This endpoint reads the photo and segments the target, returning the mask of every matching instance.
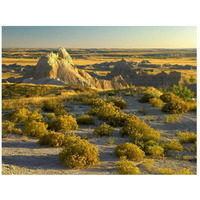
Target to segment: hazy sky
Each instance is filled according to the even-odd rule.
[[[13,47],[24,48],[57,48],[61,46],[68,48],[196,48],[196,27],[180,26],[128,26],[89,26],[70,26],[62,27],[56,26],[52,27],[42,26],[39,27],[35,26],[26,26],[22,27],[18,26],[13,27],[9,26],[3,26],[2,29],[2,44],[3,48]]]

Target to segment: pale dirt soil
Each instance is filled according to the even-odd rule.
[[[92,132],[96,126],[103,123],[94,116],[96,124],[92,126],[81,125],[77,131],[73,132],[80,136],[85,134],[91,138],[88,141],[94,144],[98,149],[100,156],[100,162],[95,166],[83,169],[73,170],[68,168],[61,163],[58,158],[58,154],[62,148],[51,148],[44,146],[39,146],[36,139],[30,137],[28,142],[8,141],[2,141],[2,174],[69,174],[83,174],[112,175],[116,174],[116,163],[120,159],[115,156],[113,152],[116,146],[121,143],[129,142],[131,140],[125,137],[121,138],[119,132],[120,128],[115,128],[115,132],[113,135],[116,141],[113,145],[109,145],[109,137],[101,137],[93,136]],[[164,116],[170,116],[161,112],[160,108],[154,108],[148,103],[140,103],[133,97],[122,97],[128,104],[128,108],[123,110],[125,113],[134,113],[142,119],[152,127],[162,132],[161,136],[161,140],[168,139],[177,138],[177,133],[180,131],[192,131],[196,132],[196,113],[192,112],[183,115],[180,122],[173,124],[169,124],[164,121]],[[192,173],[196,174],[196,162],[191,159],[183,160],[183,156],[195,157],[197,155],[193,150],[193,144],[183,144],[184,148],[184,152],[168,152],[167,157],[163,159],[155,159],[155,167],[162,168],[171,168],[176,172],[183,168],[190,168]],[[73,113],[77,117],[88,112],[90,108],[90,106],[72,104],[68,104],[66,108],[69,113]],[[142,167],[142,162],[136,162],[136,164],[140,169],[141,174],[152,174],[155,172],[149,172]],[[148,122],[146,119],[149,114],[158,117],[155,121]],[[143,108],[149,113],[146,115],[141,115],[137,110]]]

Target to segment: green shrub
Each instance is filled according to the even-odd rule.
[[[59,154],[59,158],[64,164],[70,168],[76,168],[74,169],[81,168],[97,164],[99,161],[99,154],[97,149],[94,145],[90,143],[85,140],[81,139],[78,137],[68,137],[65,142],[64,148],[63,149]]]
[[[127,114],[120,112],[120,109],[113,104],[115,103],[109,102],[110,103],[103,102],[101,101],[94,105],[88,113],[89,114],[97,115],[98,118],[103,121],[109,124],[109,125],[116,126],[116,127],[123,126],[126,119]]]
[[[50,113],[46,114],[47,119],[50,120],[54,119],[55,118],[55,114],[53,113]]]
[[[189,142],[194,143],[197,141],[197,135],[195,133],[191,133],[185,132],[186,133],[180,132],[178,134],[178,139],[179,137],[180,141],[186,143],[188,142],[191,143]]]
[[[131,161],[126,160],[126,158],[125,157],[121,157],[119,162],[117,162],[118,169],[117,170],[117,174],[128,175],[135,175],[140,173],[139,168],[135,166],[135,164]]]
[[[175,171],[174,171],[170,168],[162,168],[164,169],[159,169],[160,173],[163,175],[175,175],[176,174]]]
[[[60,103],[54,99],[50,100],[45,101],[42,107],[42,110],[46,112],[52,112],[60,114],[66,114],[66,110],[64,109],[64,105],[61,103]]]
[[[25,123],[28,119],[28,118],[31,114],[32,112],[26,108],[17,108],[14,112],[10,117],[10,119],[12,122],[21,123]]]
[[[5,121],[2,121],[2,132],[9,133],[11,133],[14,128],[15,124],[14,123],[7,120],[3,120]]]
[[[176,95],[183,99],[184,101],[188,101],[189,100],[193,97],[194,97],[195,93],[193,92],[185,86],[186,87],[184,87],[180,85],[178,86],[174,85],[172,88],[172,92]]]
[[[153,158],[159,158],[164,157],[164,150],[161,146],[155,145],[157,146],[148,146],[147,148],[147,152],[146,150],[147,154],[148,154]]]
[[[51,132],[46,134],[41,137],[40,138],[38,142],[38,144],[43,145],[47,145],[51,147],[59,147],[63,146],[65,138],[64,134],[57,132],[51,131]]]
[[[65,132],[67,131],[74,130],[78,129],[78,125],[75,118],[70,115],[58,115],[58,117],[57,115],[53,121],[49,123],[49,126],[52,130],[57,131],[65,131]]]
[[[24,129],[24,133],[29,136],[38,137],[40,137],[46,134],[47,134],[48,131],[47,130],[48,125],[46,125],[46,124],[42,122],[38,122],[34,120],[32,121],[27,121],[25,124]]]
[[[124,126],[121,131],[120,130],[121,135],[128,135],[132,140],[135,143],[142,142],[140,141],[145,142],[151,140],[159,141],[160,139],[160,133],[149,126],[143,121],[141,121],[138,119],[134,120],[135,119],[131,120],[126,120],[126,122]]]
[[[114,105],[120,108],[120,109],[124,109],[127,108],[127,104],[123,99],[119,98],[112,98],[110,101],[114,103]]]
[[[95,124],[95,122],[92,116],[86,115],[81,115],[78,119],[78,121],[77,119],[78,124],[85,124],[90,125]]]
[[[178,97],[172,93],[171,92],[167,92],[163,94],[160,96],[160,99],[164,102],[165,102],[169,103],[173,101],[173,100],[178,98],[179,100],[179,97]]]
[[[114,129],[109,125],[105,123],[101,125],[97,127],[96,127],[93,133],[94,135],[105,136],[110,136],[114,133]]]
[[[189,111],[189,107],[188,104],[183,101],[173,101],[175,102],[171,102],[166,104],[162,107],[162,111],[167,113],[174,114],[180,114],[187,113]]]
[[[167,151],[171,150],[174,151],[183,151],[183,147],[178,140],[172,139],[174,140],[172,140],[169,142],[165,142],[163,145],[164,150]]]
[[[148,101],[152,98],[155,98],[156,96],[152,94],[148,93],[144,94],[139,100],[139,102],[143,103],[150,102]]]
[[[127,159],[132,160],[140,161],[144,159],[145,154],[137,145],[130,143],[123,143],[125,144],[121,144],[116,147],[114,152],[116,156],[120,157],[122,156],[126,156]]]
[[[163,101],[157,98],[151,98],[149,101],[152,106],[157,107],[162,107],[163,103]]]

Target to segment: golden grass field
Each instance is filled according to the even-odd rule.
[[[176,58],[158,59],[150,59],[148,58],[149,61],[154,64],[158,64],[162,65],[166,63],[172,64],[185,65],[191,65],[195,66],[197,65],[197,61],[195,57],[185,57],[183,58]],[[101,57],[103,58],[95,57],[87,57],[89,58],[82,59],[77,58],[73,58],[73,61],[75,65],[92,65],[98,63],[116,61],[121,60],[121,58],[109,58]],[[6,64],[7,65],[16,63],[17,64],[25,66],[26,65],[36,65],[39,59],[34,59],[16,58],[2,58],[2,64]],[[124,58],[128,61],[132,61],[139,62],[145,59],[143,58]]]

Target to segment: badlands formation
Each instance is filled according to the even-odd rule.
[[[75,67],[71,58],[64,48],[60,48],[58,51],[58,54],[50,53],[40,58],[40,59],[35,67],[27,72],[24,76],[24,80],[22,81],[23,83],[48,84],[53,83],[59,85],[78,85],[90,87],[98,89],[103,89],[107,90],[114,89],[122,89],[128,87],[128,85],[120,75],[114,77],[110,80],[100,80],[89,75],[86,71],[78,69]]]
[[[174,84],[179,85],[181,78],[181,72],[171,72],[168,74],[163,72],[153,75],[146,73],[140,68],[138,68],[138,63],[132,62],[128,62],[123,59],[117,62],[112,62],[114,66],[108,74],[104,77],[100,77],[96,74],[92,72],[87,73],[84,69],[78,69],[74,64],[72,59],[65,49],[66,48],[60,48],[57,54],[52,52],[45,55],[40,58],[36,66],[27,66],[26,69],[23,69],[23,77],[16,79],[12,77],[2,81],[7,82],[24,83],[41,84],[62,85],[73,86],[77,86],[77,85],[90,87],[96,89],[104,90],[123,89],[129,87],[130,85],[141,86],[151,86],[159,88],[160,87],[170,87],[174,85]],[[141,62],[141,64],[150,64],[145,62]],[[95,63],[92,67],[95,69]],[[103,65],[106,63],[102,63]],[[138,69],[140,70],[138,73]]]

